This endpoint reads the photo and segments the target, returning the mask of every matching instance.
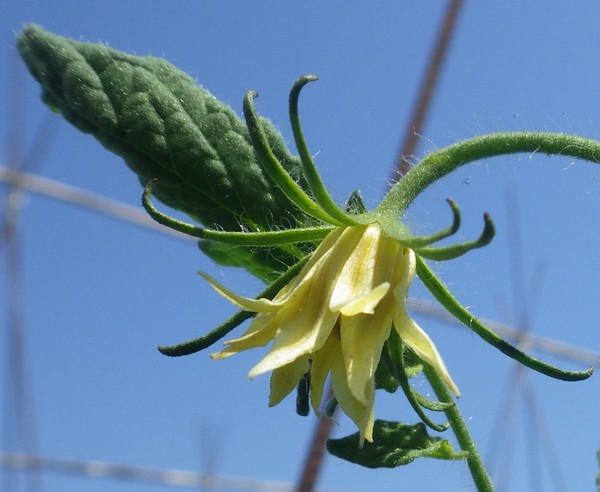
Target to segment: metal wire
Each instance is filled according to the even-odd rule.
[[[404,138],[391,175],[391,184],[399,180],[410,168],[410,157],[414,155],[416,151],[419,137],[424,126],[426,118],[429,112],[433,95],[439,78],[440,73],[449,50],[451,38],[456,26],[458,17],[462,6],[462,0],[451,0],[449,4],[425,73],[419,94],[412,112],[409,125],[403,133]]]
[[[142,467],[97,461],[82,461],[61,459],[16,453],[6,453],[0,452],[0,467],[16,470],[33,471],[41,471],[82,476],[93,478],[116,479],[152,485],[161,485],[176,488],[185,488],[198,489],[204,487],[231,491],[254,492],[293,492],[295,488],[294,484],[274,481],[199,473],[181,470]],[[321,492],[336,492],[332,490],[321,489]]]
[[[194,243],[197,239],[175,231],[156,223],[142,211],[135,207],[53,180],[26,173],[11,170],[6,166],[0,164],[0,182],[8,183],[12,180],[18,180],[20,189],[39,195],[76,205],[131,224]],[[594,366],[600,366],[600,353],[581,348],[567,343],[529,333],[524,338],[522,332],[508,324],[485,318],[480,318],[488,327],[503,337],[519,343],[523,346],[574,361]],[[407,307],[414,312],[454,325],[459,326],[454,317],[442,308],[425,300],[411,297],[407,302]]]

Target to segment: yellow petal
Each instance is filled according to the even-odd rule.
[[[390,288],[390,282],[384,282],[367,293],[347,301],[344,305],[339,308],[339,312],[343,315],[348,316],[353,316],[362,313],[372,314],[382,298],[386,295]],[[330,308],[333,312],[336,310],[330,304]]]
[[[338,313],[331,313],[327,307],[314,298],[319,289],[312,289],[310,296],[306,300],[299,299],[297,304],[289,301],[276,316],[277,323],[280,329],[276,335],[271,350],[248,374],[251,378],[283,366],[298,358],[315,352],[324,344],[332,329],[338,317]]]
[[[234,304],[246,311],[255,312],[272,312],[279,309],[279,305],[267,299],[262,298],[258,299],[253,299],[240,296],[218,283],[217,281],[207,274],[203,272],[198,272],[198,274],[204,278],[218,293]]]
[[[243,309],[250,311],[260,312],[246,333],[240,338],[225,342],[228,347],[222,351],[211,355],[214,358],[221,359],[247,349],[266,345],[271,339],[276,339],[272,349],[263,360],[248,374],[251,378],[257,375],[287,364],[299,357],[312,352],[322,345],[338,314],[328,313],[322,299],[328,299],[332,285],[327,282],[314,282],[314,276],[323,276],[323,265],[332,254],[332,248],[346,228],[338,228],[331,232],[313,254],[311,258],[298,275],[277,294],[272,301],[261,299],[255,300],[242,297],[228,290],[206,274],[201,274],[219,293]],[[281,331],[281,337],[276,336]]]
[[[398,256],[402,263],[400,270],[399,268],[400,277],[397,286],[394,288],[397,298],[403,302],[406,297],[408,289],[414,278],[416,271],[416,257],[414,251],[408,248],[404,248],[400,253],[403,256]]]
[[[360,439],[359,444],[362,448],[365,439],[370,442],[374,441],[372,436],[374,421],[374,382],[372,379],[366,389],[368,396],[366,404],[355,398],[347,385],[346,370],[342,355],[340,350],[336,351],[332,362],[331,377],[332,385],[335,396],[344,413],[354,421],[360,432]]]
[[[326,263],[334,250],[333,247],[346,228],[341,227],[335,229],[330,233],[326,237],[323,241],[312,254],[306,265],[302,269],[296,277],[280,290],[278,294],[274,297],[273,301],[280,305],[284,304],[292,297],[297,296],[299,290],[304,285],[311,282],[313,277],[321,271],[324,263]]]
[[[304,357],[273,371],[270,382],[270,387],[269,406],[275,406],[293,390],[298,384],[300,380],[310,368],[308,357]]]
[[[440,355],[432,341],[429,337],[408,315],[406,311],[402,309],[394,321],[394,325],[400,337],[419,357],[434,368],[442,378],[448,387],[459,397],[460,393],[456,385],[451,378]]]
[[[365,439],[372,442],[372,437],[374,417],[374,383],[367,390],[372,395],[368,399],[371,404],[365,405],[354,398],[347,384],[345,367],[341,351],[340,342],[336,335],[332,334],[321,349],[314,356],[311,366],[311,405],[316,414],[319,414],[325,381],[329,373],[331,373],[332,388],[342,410],[355,422],[361,433],[360,442],[361,447]]]
[[[344,305],[371,292],[375,286],[373,278],[375,271],[378,245],[382,230],[378,224],[373,224],[365,228],[348,228],[345,236],[336,243],[336,259],[338,263],[335,274],[335,285],[329,304],[331,310],[338,311],[342,309]]]
[[[373,405],[368,399],[374,397],[369,389],[379,362],[384,343],[389,337],[397,303],[394,296],[390,295],[380,303],[376,312],[372,315],[363,314],[351,317],[342,316],[340,332],[341,347],[346,369],[348,386],[354,397],[365,405]]]
[[[272,314],[259,314],[254,320],[246,332],[239,338],[224,342],[227,347],[220,352],[211,354],[211,358],[216,359],[223,359],[230,356],[249,349],[263,346],[270,342],[275,336],[277,332],[278,326]]]
[[[333,332],[324,344],[313,356],[311,367],[311,392],[310,390],[311,405],[315,413],[319,416],[323,392],[326,380],[331,370],[332,362],[335,356],[335,352],[339,350],[339,341]]]
[[[313,353],[320,349],[327,339],[340,314],[329,311],[326,300],[330,298],[333,285],[329,280],[330,270],[336,268],[336,260],[332,255],[321,267],[318,272],[312,279],[296,289],[298,293],[290,297],[275,317],[280,328],[275,338],[271,351],[250,372],[250,378],[288,364],[299,357]]]

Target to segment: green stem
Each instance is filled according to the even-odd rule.
[[[430,185],[465,164],[478,160],[496,156],[523,152],[567,156],[589,161],[600,164],[600,142],[576,136],[560,134],[537,132],[508,132],[480,136],[451,145],[428,155],[404,176],[389,192],[378,207],[378,211],[385,214],[401,215],[417,196]]]
[[[462,450],[468,452],[467,463],[475,484],[479,492],[493,492],[494,488],[477,448],[470,434],[467,426],[455,402],[445,410],[446,415]],[[454,402],[452,395],[446,385],[440,377],[436,370],[427,364],[424,364],[424,372],[438,398],[442,402]]]

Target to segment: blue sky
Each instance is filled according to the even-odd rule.
[[[202,269],[245,295],[256,294],[261,285],[244,272],[216,267],[190,243],[169,238],[51,199],[29,194],[20,213],[27,356],[40,454],[59,458],[121,462],[147,466],[208,471],[237,476],[294,481],[299,474],[316,419],[297,417],[291,397],[275,408],[267,408],[268,376],[249,381],[245,376],[261,353],[249,353],[224,361],[211,361],[207,352],[180,359],[161,357],[155,347],[192,338],[215,327],[234,310],[194,273]],[[290,142],[286,99],[291,84],[303,73],[318,73],[321,80],[303,91],[301,113],[307,139],[326,184],[340,203],[358,186],[371,207],[383,194],[444,6],[441,2],[304,2],[138,2],[36,1],[4,2],[0,22],[0,97],[19,113],[3,112],[1,136],[22,119],[22,146],[25,156],[39,128],[52,134],[51,147],[31,171],[136,206],[141,191],[135,178],[119,158],[54,116],[40,103],[38,86],[14,61],[14,35],[24,23],[35,22],[56,33],[86,41],[101,41],[128,53],[164,56],[240,113],[243,94],[250,88],[261,92],[256,107],[276,124]],[[499,231],[492,245],[455,261],[433,265],[458,298],[479,315],[517,325],[525,313],[535,333],[598,351],[600,308],[597,298],[599,251],[600,168],[592,164],[534,154],[490,159],[464,167],[428,190],[410,209],[408,224],[417,232],[433,231],[448,221],[447,196],[460,203],[465,221],[459,236],[469,239],[479,233],[483,211],[491,212]],[[600,77],[600,5],[594,2],[466,2],[417,156],[464,138],[504,130],[559,131],[600,139],[598,84]],[[526,490],[532,424],[523,421],[523,401],[515,402],[516,419],[495,430],[497,409],[503,404],[513,363],[463,328],[416,317],[436,343],[463,394],[460,403],[483,453],[489,455],[504,434],[515,435],[507,490]],[[596,451],[600,445],[597,417],[600,411],[600,377],[577,383],[558,382],[527,371],[570,490],[592,490],[597,472]],[[327,456],[320,486],[338,490],[474,490],[465,464],[425,460],[397,470],[369,471]],[[42,480],[48,491],[118,491],[171,489],[46,474]],[[400,395],[378,395],[377,416],[416,423],[416,417]],[[0,337],[2,385],[8,378],[6,336]],[[355,431],[352,423],[341,416],[334,427],[338,437]],[[522,261],[523,290],[518,286],[511,251]],[[584,367],[539,353],[545,359],[577,370]],[[427,297],[426,291],[415,282],[410,294]],[[8,152],[7,138],[2,138],[2,161]],[[548,447],[544,442],[534,441],[533,448]],[[0,299],[8,295],[2,283]]]

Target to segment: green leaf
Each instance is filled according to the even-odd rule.
[[[327,441],[327,449],[333,455],[351,462],[370,468],[392,468],[408,464],[418,458],[425,457],[447,460],[466,459],[466,452],[455,452],[451,444],[445,439],[429,436],[423,423],[412,425],[381,420],[376,420],[374,426],[373,443],[366,442],[362,448],[359,447],[360,434],[356,433],[340,439],[331,439]]]
[[[160,179],[154,194],[162,202],[185,213],[206,226],[229,231],[261,231],[302,226],[311,221],[281,191],[265,173],[251,143],[248,131],[244,123],[231,108],[200,87],[187,75],[161,58],[131,56],[99,44],[77,42],[48,32],[36,25],[28,25],[18,37],[19,50],[31,73],[41,85],[43,100],[80,130],[91,134],[108,149],[122,157],[143,184],[154,178]],[[254,247],[230,262],[255,272],[274,271],[281,273],[301,256],[296,246],[269,248],[268,255]],[[274,153],[284,167],[301,186],[306,187],[299,160],[289,152],[280,134],[268,120],[260,119]],[[216,247],[207,252],[215,261],[224,262],[222,252]]]

